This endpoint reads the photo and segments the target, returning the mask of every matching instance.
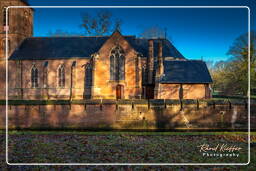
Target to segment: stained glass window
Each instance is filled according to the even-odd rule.
[[[115,81],[124,80],[125,78],[125,58],[123,49],[119,46],[116,47],[112,49],[114,50],[111,51],[110,62],[110,79]]]

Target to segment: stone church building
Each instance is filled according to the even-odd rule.
[[[8,95],[9,99],[206,99],[211,97],[210,85],[212,80],[205,62],[198,60],[188,60],[177,50],[169,40],[156,38],[156,39],[137,38],[136,36],[123,35],[117,30],[109,36],[94,36],[90,37],[86,36],[70,37],[33,37],[33,16],[34,10],[30,8],[16,9],[10,9],[8,27],[6,24],[6,13],[3,7],[10,6],[25,6],[29,4],[21,0],[1,0],[0,5],[1,11],[0,22],[1,26],[0,35],[1,42],[0,55],[1,88],[0,95],[2,100],[5,95],[5,52],[6,42],[9,44],[8,65],[9,70],[8,75]],[[8,40],[5,39],[5,32],[8,28],[9,33]]]

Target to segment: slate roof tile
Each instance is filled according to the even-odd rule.
[[[90,58],[91,54],[95,53],[99,50],[109,37],[110,36],[100,36],[96,37],[38,37],[40,38],[33,37],[25,39],[17,49],[12,54],[9,59],[12,60],[37,60],[58,59],[66,59],[74,57],[85,58]],[[148,57],[148,39],[138,38],[134,36],[123,36],[135,50],[143,55],[144,57]],[[182,54],[167,40],[163,40],[163,56],[171,56],[177,58],[184,58]],[[154,40],[154,53],[157,57],[157,41],[159,40]]]
[[[164,76],[161,78],[160,83],[211,83],[213,82],[211,76],[205,63],[205,62],[197,60],[190,60],[180,61],[173,60],[169,61],[165,61],[164,64]]]

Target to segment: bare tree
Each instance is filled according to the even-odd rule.
[[[117,30],[121,32],[121,27],[122,23],[123,23],[121,19],[118,19],[115,21],[114,30]]]
[[[234,42],[230,48],[227,54],[231,56],[230,60],[217,62],[211,72],[214,81],[213,86],[216,90],[220,90],[222,92],[226,95],[244,95],[244,96],[248,95],[248,56],[250,50],[250,64],[251,88],[256,89],[256,69],[255,71],[256,65],[256,35],[253,30],[250,35],[250,41],[251,39],[250,45],[250,49],[248,49],[248,34],[244,34],[238,37]]]
[[[86,35],[97,36],[102,36],[108,34],[112,31],[116,30],[121,30],[122,21],[120,19],[116,19],[114,22],[112,19],[112,14],[111,12],[106,10],[101,10],[103,11],[100,11],[94,16],[88,13],[84,13],[82,16],[82,23],[81,25],[85,30]]]
[[[214,67],[215,62],[212,60],[209,60],[205,61],[205,62],[209,70],[211,71]]]
[[[166,33],[166,29],[164,29],[160,27],[156,26],[152,26],[152,27],[147,28],[142,31],[139,36],[145,38],[166,38],[167,34]]]

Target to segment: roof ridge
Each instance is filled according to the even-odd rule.
[[[41,36],[43,37],[29,37],[26,39],[32,39],[43,38],[47,39],[47,38],[51,39],[49,38],[82,38],[87,37],[96,38],[107,37],[111,37],[109,36],[55,36],[57,37],[53,36],[45,37]]]
[[[171,60],[168,59],[163,61],[166,62],[199,62],[204,63],[206,62],[202,60],[190,59],[186,59],[186,60],[178,58],[175,58]],[[164,57],[167,58],[169,57]]]
[[[111,37],[108,35],[104,36],[41,36],[29,37],[26,39],[30,39],[43,38],[94,38]],[[123,35],[123,37],[132,37],[136,39],[137,40],[150,40],[151,38],[136,37],[136,35]],[[156,38],[152,40],[164,40],[168,41],[168,39],[159,38]]]
[[[26,39],[32,39],[43,38],[47,39],[47,38],[51,39],[52,38],[108,38],[111,36],[50,36],[46,37],[42,36],[37,36],[39,37],[29,37]],[[130,35],[126,35],[122,37],[135,37],[136,39],[136,36]]]
[[[200,59],[192,59],[189,61],[191,61],[204,62],[206,62]]]
[[[140,37],[136,37],[135,35],[136,39],[140,39],[153,40],[167,40],[169,39],[163,38],[150,38]]]

